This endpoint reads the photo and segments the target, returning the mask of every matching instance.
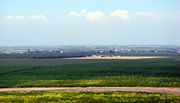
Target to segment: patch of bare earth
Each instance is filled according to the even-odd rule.
[[[66,59],[157,59],[164,58],[168,58],[170,57],[162,56],[89,56],[87,57],[79,57],[65,58]]]
[[[170,87],[33,87],[29,88],[0,88],[0,92],[15,91],[129,91],[144,92],[152,92],[167,93],[175,94],[180,95],[180,88],[176,87],[178,88]]]

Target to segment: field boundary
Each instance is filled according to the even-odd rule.
[[[152,92],[157,93],[155,92],[162,93],[167,93],[180,95],[180,87],[175,87],[177,88],[171,87],[29,87],[27,88],[0,88],[0,92],[7,92],[14,91],[18,92],[23,91],[129,91],[144,92]]]

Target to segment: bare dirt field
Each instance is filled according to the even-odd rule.
[[[86,57],[79,57],[67,58],[64,59],[157,59],[164,58],[168,58],[170,57],[162,56],[90,56]]]
[[[0,88],[0,92],[16,91],[129,91],[144,92],[152,92],[167,93],[175,94],[180,95],[180,88],[164,87],[33,87],[29,88]]]

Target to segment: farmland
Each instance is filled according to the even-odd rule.
[[[180,103],[180,38],[180,34],[180,7],[179,9],[180,0],[0,0],[0,103]]]
[[[42,102],[83,103],[107,103],[105,102],[114,103],[118,102],[129,103],[139,103],[143,102],[154,103],[160,103],[164,102],[169,103],[179,103],[180,99],[179,95],[169,89],[166,90],[162,87],[171,88],[176,87],[179,91],[180,83],[180,62],[178,56],[173,56],[166,58],[157,58],[143,59],[144,57],[141,59],[76,59],[70,58],[72,55],[66,59],[60,58],[53,55],[46,56],[42,55],[29,55],[23,56],[24,54],[20,55],[14,54],[0,56],[0,88],[25,89],[29,91],[12,91],[0,92],[0,102],[15,102],[20,103],[27,102],[25,103]],[[25,88],[32,88],[44,88],[61,88],[70,88],[69,90],[47,91],[31,91]],[[136,87],[139,88],[143,88],[140,93],[137,89],[133,90],[117,90],[121,87],[128,87],[128,89]],[[85,88],[99,88],[103,91],[92,89],[92,91],[86,91]],[[111,90],[102,90],[102,88],[107,88],[114,88],[115,91]],[[150,89],[144,89],[149,88],[155,87],[159,91],[154,91]],[[80,90],[71,90],[76,87],[77,88],[84,88]],[[164,94],[166,93],[175,93],[173,94]],[[157,92],[155,93],[148,93],[150,92]],[[130,58],[136,58],[135,56]]]
[[[12,63],[13,58],[8,61],[8,59],[4,60],[4,59],[0,61],[0,65],[1,63],[0,70],[1,68],[0,75],[0,87],[74,87],[83,86],[81,87],[95,86],[104,87],[102,86],[116,87],[131,86],[129,87],[138,86],[142,86],[147,87],[145,86],[158,87],[180,87],[180,61],[172,59],[154,59],[132,60],[79,60],[51,59],[44,60],[44,59],[33,60],[33,59],[23,61],[15,59]],[[35,64],[31,65],[34,61]],[[5,62],[8,64],[3,63],[1,62]]]
[[[44,102],[53,103],[57,102],[64,103],[108,103],[145,103],[164,103],[162,102],[171,103],[179,103],[180,100],[180,96],[179,95],[169,94],[153,93],[135,92],[121,92],[117,91],[112,92],[110,91],[102,92],[76,91],[44,91],[42,92],[33,91],[29,92],[1,92],[0,95],[0,102],[6,102],[31,103]]]

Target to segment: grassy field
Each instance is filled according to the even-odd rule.
[[[35,87],[33,86],[40,87],[48,87],[55,86],[59,87],[66,86],[110,86],[142,86],[165,87],[180,87],[180,61],[176,60],[166,59],[161,59],[139,60],[83,60],[62,60],[64,59],[58,60],[51,59],[47,60],[32,60],[21,62],[17,60],[10,59],[10,63],[6,58],[6,65],[0,65],[0,87]],[[28,61],[37,62],[33,65],[30,65]],[[11,65],[15,63],[17,65]],[[0,63],[2,63],[1,59]]]
[[[0,66],[56,66],[63,65],[74,64],[78,64],[93,63],[109,62],[117,61],[121,61],[122,60],[103,59],[105,60],[100,59],[102,60],[95,59],[97,60],[89,60],[83,59],[85,60],[69,59],[24,59],[26,58],[20,59],[9,59],[5,58],[7,59],[0,59]]]
[[[109,92],[111,91],[103,92],[97,92],[79,91],[45,91],[41,92],[35,91],[37,92],[34,91],[30,92],[1,92],[0,95],[0,102],[7,103],[5,102],[18,103],[38,103],[42,102],[55,103],[179,103],[180,101],[180,95],[166,94],[154,93],[136,92],[121,92],[117,91]]]

